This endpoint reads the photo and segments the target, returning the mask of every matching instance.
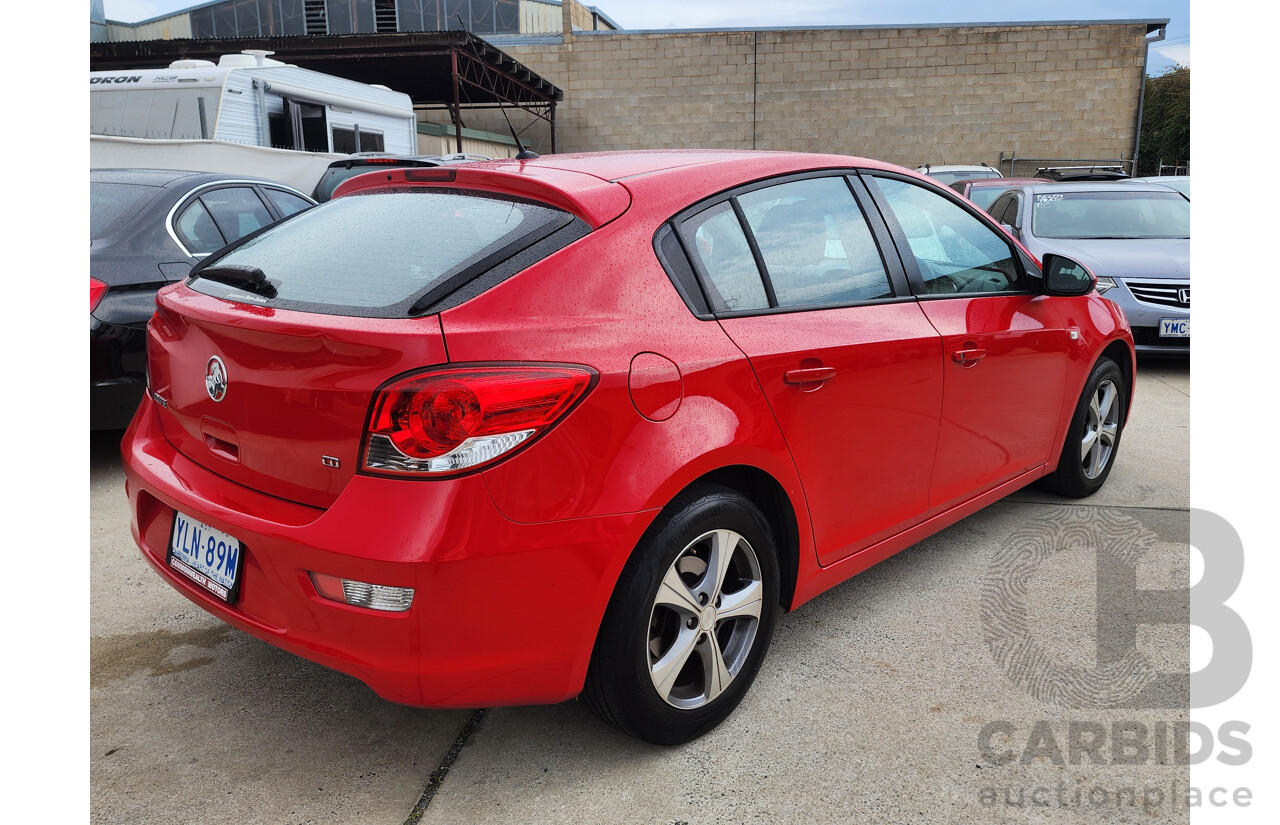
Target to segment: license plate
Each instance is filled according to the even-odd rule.
[[[228,603],[234,602],[238,594],[239,579],[243,563],[243,544],[232,536],[175,511],[166,561],[170,567]]]
[[[1189,325],[1189,318],[1182,318],[1180,319],[1161,319],[1159,330],[1159,337],[1168,338],[1190,338]]]

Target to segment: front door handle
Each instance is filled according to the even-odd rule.
[[[818,383],[832,378],[837,370],[831,367],[818,367],[816,368],[805,368],[789,370],[784,373],[784,382],[788,384],[797,384]]]
[[[986,356],[986,349],[974,347],[955,351],[952,356],[954,361],[965,367],[974,365]]]

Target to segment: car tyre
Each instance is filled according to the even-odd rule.
[[[603,620],[589,666],[583,697],[597,717],[627,733],[660,745],[679,745],[705,734],[730,715],[750,687],[769,646],[779,607],[779,571],[772,531],[760,509],[743,495],[724,487],[703,485],[681,493],[654,521],[623,569]]]
[[[1113,467],[1120,443],[1126,412],[1127,391],[1123,375],[1118,365],[1111,358],[1102,357],[1094,366],[1073,415],[1056,471],[1044,478],[1041,483],[1044,488],[1068,497],[1081,498],[1090,496],[1102,487]]]

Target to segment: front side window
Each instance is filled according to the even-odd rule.
[[[738,199],[759,248],[780,307],[846,304],[892,296],[888,275],[864,217],[843,177],[826,177],[794,181],[749,192]]]
[[[927,294],[981,293],[1018,291],[1018,269],[1011,246],[1006,237],[943,196],[916,184],[889,178],[874,177],[869,179],[882,193],[908,244],[910,254],[917,266]]]

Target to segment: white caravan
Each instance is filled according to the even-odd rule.
[[[202,60],[178,60],[165,69],[90,71],[91,168],[162,168],[263,175],[309,192],[329,162],[355,152],[417,153],[416,123],[411,100],[406,94],[270,60],[265,51],[222,56],[217,64]]]

